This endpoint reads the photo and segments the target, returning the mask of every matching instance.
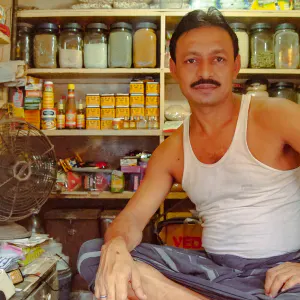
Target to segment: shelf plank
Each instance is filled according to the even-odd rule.
[[[6,35],[4,33],[0,32],[0,44],[5,45],[10,44],[10,38]]]

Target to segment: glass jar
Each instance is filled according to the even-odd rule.
[[[273,34],[271,30],[271,25],[264,23],[258,23],[251,26],[251,33],[250,46],[251,58],[250,60],[251,68],[274,68],[275,64],[274,59],[274,51]]]
[[[156,65],[157,40],[155,31],[157,27],[154,23],[146,22],[142,22],[136,25],[136,31],[133,40],[133,63],[135,68],[154,68]]]
[[[131,68],[132,62],[132,25],[128,23],[123,22],[119,22],[111,25],[111,30],[109,38],[108,53],[108,64],[110,68]]]
[[[279,69],[283,68],[290,69],[297,69],[299,64],[299,36],[294,25],[289,23],[284,23],[277,26],[274,38],[275,50],[275,67]]]
[[[267,91],[268,84],[268,80],[264,78],[258,77],[257,78],[253,78],[246,81],[247,91],[248,96],[249,94],[256,97],[269,97],[269,95]]]
[[[36,26],[36,33],[34,39],[34,66],[37,68],[57,68],[57,62],[58,40],[57,42],[58,27],[56,24],[50,23],[43,23]]]
[[[297,96],[296,92],[294,88],[294,84],[291,82],[274,82],[276,83],[272,83],[269,91],[269,95],[272,97],[283,98],[288,99],[292,101],[297,102]]]
[[[61,68],[83,68],[83,41],[82,28],[80,24],[76,23],[69,23],[64,25],[63,25],[59,40],[59,64]]]
[[[300,0],[294,0],[293,3],[294,10],[300,10]]]
[[[300,86],[299,84],[296,90],[297,96],[297,103],[300,104]]]
[[[233,93],[241,95],[245,94],[245,88],[244,84],[238,83],[233,83],[232,90]]]
[[[33,26],[32,24],[24,23],[18,23],[17,26],[17,32],[16,53],[16,60],[21,60],[25,61],[25,63],[29,68],[33,67]]]
[[[87,25],[84,40],[84,62],[85,68],[107,68],[108,60],[107,56],[108,32],[108,28],[106,24],[100,23],[92,23]]]
[[[241,68],[248,68],[249,60],[249,37],[247,31],[247,27],[245,24],[241,23],[231,23],[230,26],[236,34],[238,38],[239,52],[239,53],[241,57]]]

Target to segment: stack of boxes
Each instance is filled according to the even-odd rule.
[[[159,82],[154,82],[148,81],[150,82],[146,82],[146,103],[145,116],[149,118],[159,118],[159,113],[160,93],[160,86]]]
[[[100,118],[101,114],[100,109],[100,95],[98,94],[87,94],[86,97],[86,129],[100,130]]]
[[[121,118],[123,119],[128,118],[129,121],[130,115],[130,107],[129,109],[130,103],[130,98],[128,93],[126,94],[116,94],[116,118]]]
[[[101,97],[101,129],[104,130],[108,129],[112,129],[113,118],[114,119],[115,118],[116,110],[115,111],[116,102],[115,95],[113,94],[102,94]]]
[[[132,81],[130,84],[130,114],[131,118],[136,118],[136,117],[140,118],[145,116],[145,101],[144,90],[145,92],[144,86],[144,82],[142,81]]]

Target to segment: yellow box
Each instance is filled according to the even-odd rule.
[[[101,108],[114,108],[115,106],[115,95],[113,94],[102,94],[101,97]]]
[[[116,108],[116,118],[119,118],[130,117],[130,110],[128,106],[128,108],[122,107],[120,108]]]
[[[86,105],[89,106],[100,106],[100,95],[98,94],[87,94],[86,97]]]
[[[25,110],[24,115],[25,113],[25,121],[29,122],[30,123],[40,123],[40,112],[41,114],[40,110]]]
[[[147,95],[146,98],[146,106],[159,106],[160,102],[160,96],[158,95]]]
[[[145,116],[151,117],[149,116],[154,116],[158,117],[159,115],[159,107],[155,106],[147,106],[145,110]]]
[[[147,82],[146,85],[146,92],[147,96],[149,94],[160,94],[160,83],[158,82]]]
[[[101,108],[101,116],[102,120],[104,117],[104,119],[107,118],[115,118],[115,109],[113,108]]]
[[[129,94],[116,94],[116,107],[129,107]]]
[[[86,129],[93,130],[100,130],[100,118],[87,118],[86,121]]]
[[[141,107],[145,105],[145,98],[144,94],[131,94],[130,97],[130,106],[133,107]]]
[[[22,107],[17,107],[13,106],[13,117],[18,118],[24,118],[25,116],[24,112],[24,108]]]
[[[130,94],[139,93],[144,94],[144,82],[142,81],[132,81],[130,84]]]
[[[86,118],[100,118],[101,114],[100,116],[100,107],[86,107]]]
[[[136,108],[131,108],[130,111],[131,117],[138,117],[136,116],[140,117],[145,115],[145,111],[144,107],[134,107]]]
[[[101,130],[105,130],[112,129],[112,124],[113,120],[109,118],[107,119],[102,119],[101,122]]]

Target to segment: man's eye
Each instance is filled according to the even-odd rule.
[[[194,59],[189,59],[186,61],[188,64],[192,64],[196,62],[196,60]]]
[[[215,60],[218,62],[222,62],[226,60],[222,57],[217,57]]]

